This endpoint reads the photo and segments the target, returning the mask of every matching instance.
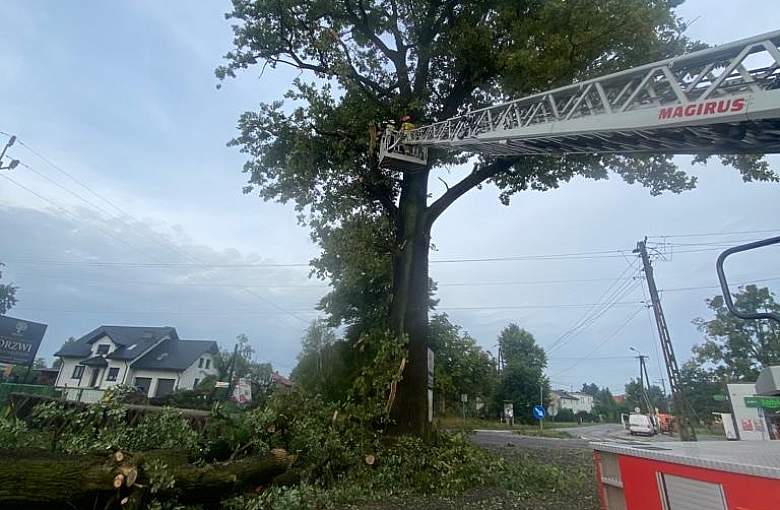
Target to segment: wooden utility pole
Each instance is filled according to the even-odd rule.
[[[674,354],[673,347],[661,305],[654,279],[653,271],[646,247],[646,240],[638,242],[635,253],[639,253],[641,258],[648,287],[667,371],[675,411],[679,425],[681,441],[697,441],[696,436],[689,413],[690,411],[682,389],[680,374],[676,358]]]

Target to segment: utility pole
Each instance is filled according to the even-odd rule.
[[[663,391],[664,396],[666,397],[667,394],[666,389],[665,379],[661,378],[655,380],[656,383],[660,383]]]
[[[644,355],[634,347],[630,347],[631,350],[637,353],[637,358],[639,361],[639,371],[640,379],[641,399],[644,403],[647,410],[648,414],[654,414],[654,407],[649,397],[649,393],[651,384],[647,372],[645,360],[649,357]]]
[[[696,441],[696,435],[689,414],[689,408],[682,389],[680,373],[676,358],[674,354],[673,347],[661,305],[654,279],[652,266],[647,252],[646,239],[637,243],[637,247],[634,253],[638,253],[641,258],[648,287],[667,371],[668,378],[676,415],[679,423],[681,441]]]

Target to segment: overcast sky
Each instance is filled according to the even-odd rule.
[[[270,361],[284,373],[294,366],[300,339],[320,296],[327,291],[327,283],[308,279],[307,261],[318,253],[305,228],[297,225],[293,208],[243,195],[242,155],[224,145],[234,135],[237,116],[281,95],[295,74],[283,69],[262,79],[248,72],[217,90],[213,71],[231,44],[231,30],[223,16],[228,2],[72,2],[0,0],[3,28],[0,32],[0,131],[15,134],[28,146],[16,145],[11,154],[26,164],[7,174],[18,184],[0,178],[0,261],[7,263],[2,279],[19,285],[19,304],[11,314],[50,325],[39,354],[50,357],[67,337],[81,335],[101,324],[175,326],[183,339],[214,339],[228,347],[239,332],[248,334],[261,360]],[[513,321],[531,331],[545,348],[554,344],[548,372],[556,388],[594,382],[618,392],[637,371],[629,346],[650,355],[651,378],[659,377],[657,338],[643,305],[642,281],[634,279],[638,262],[630,252],[645,234],[666,248],[654,267],[677,356],[685,360],[701,336],[690,320],[708,314],[704,300],[717,294],[714,262],[720,244],[760,238],[762,234],[660,237],[780,229],[780,184],[743,184],[736,171],[714,164],[691,167],[689,158],[678,158],[681,166],[700,178],[697,190],[652,198],[646,189],[614,179],[598,182],[576,180],[553,192],[516,195],[509,207],[500,206],[494,186],[471,192],[455,204],[435,225],[432,276],[440,282],[440,307],[491,351],[501,328]],[[689,0],[678,12],[691,23],[689,35],[712,45],[780,28],[780,11],[772,0],[745,3],[722,0]],[[778,259],[765,253],[743,257],[728,268],[734,282],[760,281],[776,290],[780,285]],[[592,252],[611,252],[588,258],[449,263],[435,260]],[[618,302],[591,324],[565,335],[587,312],[600,313],[604,307],[588,307],[614,292]],[[439,171],[451,183],[462,173]]]

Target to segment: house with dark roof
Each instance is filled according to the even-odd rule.
[[[179,338],[175,328],[171,327],[100,326],[73,342],[66,343],[56,354],[62,361],[55,385],[66,388],[82,388],[104,390],[120,384],[137,386],[149,397],[160,397],[179,389],[192,389],[208,375],[216,376],[215,357],[219,350],[215,341],[183,340]]]

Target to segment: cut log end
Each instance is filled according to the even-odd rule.
[[[372,466],[375,464],[376,460],[376,459],[375,455],[371,454],[369,454],[365,456],[365,462],[367,465]]]
[[[116,490],[117,489],[121,488],[124,482],[125,478],[124,474],[118,473],[114,478],[113,482],[113,486]]]
[[[125,456],[123,452],[121,451],[116,451],[114,454],[114,459],[117,463],[121,463],[124,460]]]

